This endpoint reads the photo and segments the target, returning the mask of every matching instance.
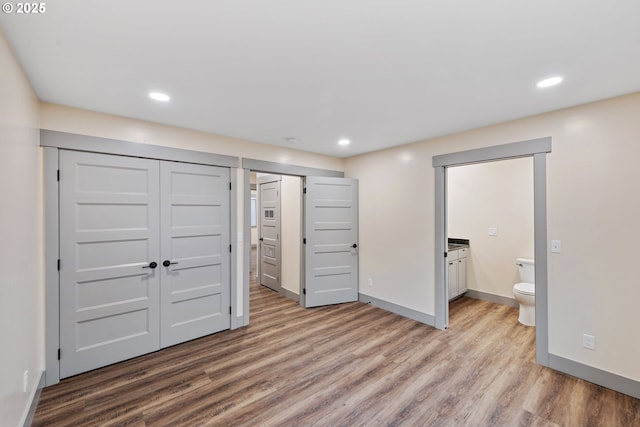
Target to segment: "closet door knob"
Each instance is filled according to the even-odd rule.
[[[156,262],[153,262],[149,263],[149,265],[141,267],[143,268],[147,268],[154,269],[156,268],[158,264]]]
[[[171,265],[178,264],[178,262],[172,262],[169,260],[164,260],[162,264],[165,267],[167,267]]]
[[[352,246],[354,249],[358,247],[358,246],[355,242]]]

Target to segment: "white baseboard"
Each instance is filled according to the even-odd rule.
[[[29,400],[30,404],[26,408],[20,423],[17,425],[25,427],[30,427],[32,423],[35,412],[37,408],[42,388],[45,386],[45,375],[44,371],[40,372],[38,381],[35,385],[31,392]]]
[[[280,292],[281,294],[282,295],[296,302],[298,302],[301,300],[300,299],[299,295],[292,291],[282,287]]]
[[[549,367],[564,373],[607,388],[631,396],[640,400],[640,381],[633,380],[619,375],[573,361],[553,354],[549,354]]]
[[[476,290],[468,289],[465,296],[472,298],[509,306],[515,308],[519,308],[519,305],[515,298],[506,297]]]
[[[359,293],[359,301],[363,302],[410,319],[435,327],[435,317],[431,315],[424,313],[402,306],[386,301],[365,294]]]

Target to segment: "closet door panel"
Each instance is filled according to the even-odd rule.
[[[159,162],[154,160],[60,150],[60,342],[61,348],[60,371],[62,377],[66,377],[157,350],[160,344],[159,297],[160,276],[159,269],[148,268],[150,263],[159,261]]]
[[[161,162],[161,257],[163,261],[161,267],[161,313],[161,346],[165,347],[230,328],[230,297],[229,168],[170,162]]]

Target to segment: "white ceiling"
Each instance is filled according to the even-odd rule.
[[[325,154],[344,157],[545,112],[640,90],[640,0],[315,0],[209,0],[205,1],[113,0],[106,1],[60,0],[46,2],[46,13],[39,15],[0,14],[0,28],[18,57],[40,100]],[[562,85],[540,91],[534,83],[553,74],[566,78]],[[162,105],[147,98],[151,90],[167,92],[173,100]],[[353,142],[346,148],[338,146],[336,141],[344,136]],[[287,136],[299,139],[295,144],[285,140]]]

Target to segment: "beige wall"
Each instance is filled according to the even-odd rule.
[[[302,180],[300,177],[282,176],[281,187],[281,229],[282,255],[281,274],[282,278],[281,283],[282,287],[296,294],[299,294],[300,282],[301,220],[301,196]]]
[[[434,155],[548,136],[553,137],[553,152],[547,156],[548,239],[562,239],[562,254],[548,254],[549,351],[553,354],[635,380],[640,380],[640,365],[636,362],[640,351],[640,340],[634,339],[635,328],[640,322],[640,311],[637,307],[640,290],[635,270],[621,266],[621,249],[640,239],[640,167],[640,92],[625,96],[519,120],[347,159],[346,176],[360,179],[360,291],[366,294],[429,314],[434,314],[434,173],[431,162]],[[582,348],[582,333],[596,335],[597,351]],[[367,277],[374,280],[373,288],[366,285]]]
[[[38,119],[38,102],[31,87],[8,47],[4,38],[0,33],[0,194],[2,200],[0,216],[0,340],[3,349],[0,353],[0,424],[9,426],[22,425],[40,375],[44,368],[43,245],[42,160],[39,146]],[[29,373],[27,392],[23,392],[23,374],[27,369]]]
[[[448,236],[469,239],[470,243],[467,264],[467,284],[470,289],[501,296],[513,298],[512,286],[519,281],[519,273],[514,258],[534,258],[533,187],[533,161],[532,157],[454,167],[447,169],[447,194]],[[489,236],[488,227],[498,228],[498,236]]]
[[[46,103],[41,103],[41,128],[46,129],[148,144],[186,149],[283,163],[342,171],[344,167],[341,159],[281,147],[273,146],[212,134],[111,115]]]

